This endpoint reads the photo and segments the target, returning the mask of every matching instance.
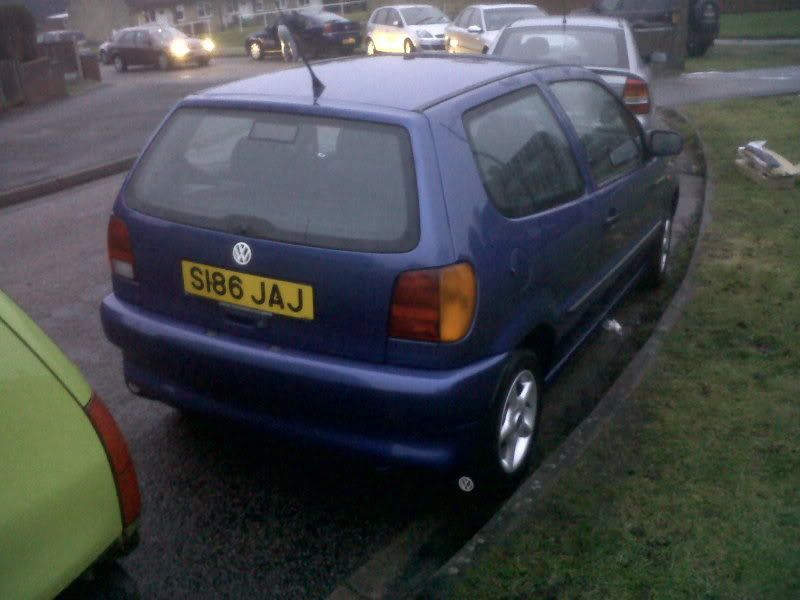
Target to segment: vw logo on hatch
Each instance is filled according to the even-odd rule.
[[[237,264],[242,265],[247,265],[250,261],[252,257],[252,253],[251,249],[247,243],[243,242],[239,242],[234,245],[232,253],[234,259]]]

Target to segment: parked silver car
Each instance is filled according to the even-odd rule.
[[[490,54],[522,62],[541,64],[571,64],[589,68],[600,76],[636,116],[645,128],[650,128],[654,106],[650,90],[650,71],[641,58],[634,36],[627,22],[618,18],[569,16],[565,17],[547,17],[518,21],[504,28],[489,50]]]
[[[450,53],[486,53],[494,40],[502,28],[518,20],[543,16],[547,14],[534,4],[489,4],[485,5],[468,5],[445,30],[445,46]]]
[[[367,31],[365,43],[367,54],[373,55],[377,52],[400,52],[409,53],[419,50],[444,50],[444,29],[451,21],[441,10],[429,5],[398,5],[384,7],[374,10],[367,24]]]

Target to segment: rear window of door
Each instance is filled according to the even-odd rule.
[[[465,113],[464,121],[469,140],[482,181],[489,197],[497,209],[504,215],[512,218],[521,217],[549,209],[576,198],[582,194],[584,185],[565,135],[549,106],[536,88],[526,88],[486,103]]]
[[[151,44],[151,38],[149,33],[144,31],[139,31],[136,36],[136,45],[140,47],[145,47]]]
[[[598,186],[615,179],[638,167],[644,159],[641,131],[636,119],[618,98],[601,85],[592,81],[576,81],[553,82],[550,87],[567,114],[585,148],[594,181]]]
[[[377,123],[257,111],[183,108],[172,116],[143,157],[126,191],[126,202],[132,209],[179,223],[241,235],[319,247],[376,252],[399,252],[414,249],[419,239],[418,201],[410,139],[404,127]]]

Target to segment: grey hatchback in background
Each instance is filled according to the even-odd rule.
[[[542,65],[567,64],[583,66],[597,73],[636,116],[645,129],[652,127],[653,103],[650,94],[650,71],[641,58],[633,33],[626,22],[617,18],[572,16],[568,17],[545,17],[518,21],[507,27],[501,32],[490,49],[489,54],[517,61]]]
[[[486,53],[502,28],[518,20],[543,16],[547,14],[534,4],[482,4],[468,6],[462,10],[453,22],[445,28],[445,46],[449,53]]]

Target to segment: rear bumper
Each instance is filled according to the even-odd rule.
[[[214,334],[143,310],[119,300],[113,294],[106,297],[101,306],[102,325],[109,339],[123,350],[126,381],[142,394],[176,406],[232,420],[276,435],[325,446],[379,460],[438,468],[451,468],[472,460],[479,434],[508,355],[500,354],[454,370],[421,370],[366,363],[260,345],[254,341]]]

